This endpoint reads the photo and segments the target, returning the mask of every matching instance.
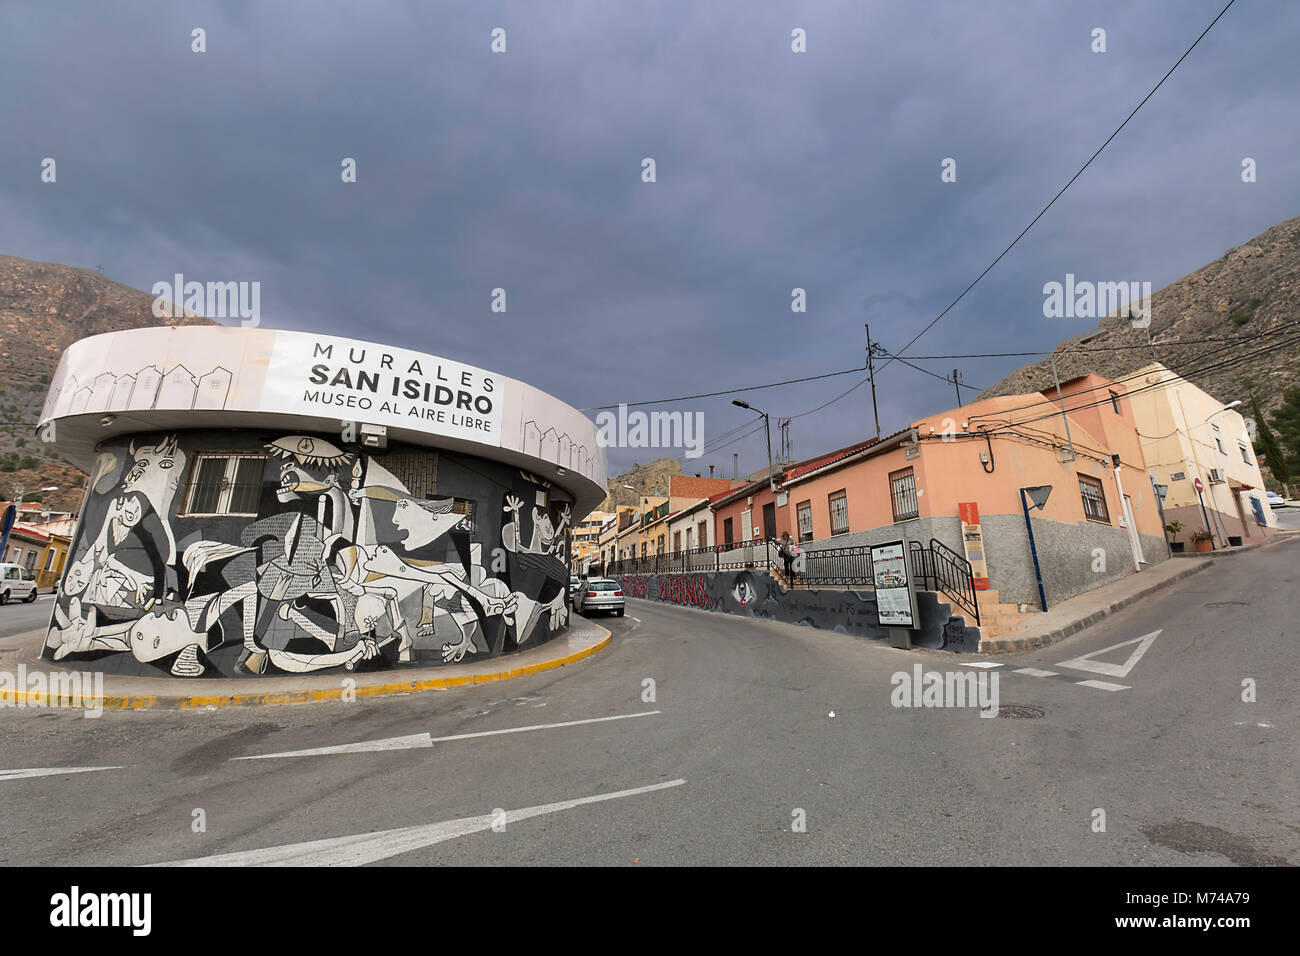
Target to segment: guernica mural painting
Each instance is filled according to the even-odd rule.
[[[48,659],[115,672],[183,677],[249,676],[451,663],[508,652],[547,640],[568,626],[567,574],[571,502],[563,490],[529,472],[478,457],[398,444],[379,454],[318,435],[227,431],[152,432],[102,443],[44,647]]]

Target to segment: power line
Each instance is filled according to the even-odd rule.
[[[863,371],[860,367],[766,384],[764,384],[723,390],[707,393],[639,402],[627,402],[584,408],[580,411],[594,411],[676,402],[740,393],[823,379]]]
[[[1187,380],[1187,376],[1232,366],[1275,350],[1300,344],[1300,335],[1292,339],[1272,344],[1263,348],[1226,359],[1153,383],[1128,391],[1126,395],[1131,396],[1156,388],[1169,386],[1181,380]],[[1059,416],[1061,413],[1059,409],[1048,414],[1015,422],[1005,423],[1007,427],[1016,427]],[[1111,398],[1107,398],[1065,409],[1066,413],[1095,407],[1109,403]],[[1095,390],[1095,388],[1075,393],[1076,395]]]
[[[1047,404],[1057,404],[1058,399],[1054,397],[1040,399],[1025,405],[993,412],[976,414],[971,418],[982,418],[1008,414],[1018,411],[1026,410]],[[1143,372],[1139,370],[1119,378],[1109,380],[1104,384],[1096,386],[1073,393],[1076,396],[1106,388],[1113,384],[1123,384],[1143,376]],[[1300,326],[1300,321],[1294,321],[1260,334],[1255,338],[1260,339],[1282,334]],[[1210,349],[1188,360],[1186,364],[1193,364],[1200,361],[1217,350]],[[1176,374],[1178,378],[1185,378],[1190,375],[1198,374],[1203,370],[1194,368],[1189,371]],[[1243,354],[1248,356],[1255,353],[1248,352]],[[1054,384],[1051,389],[1055,391]]]
[[[1095,348],[1071,350],[1071,354],[1078,355],[1118,351],[1218,343],[1234,343],[1246,341],[1249,336],[1238,336],[1226,338],[1211,338],[1176,340],[1128,345],[1100,346]],[[913,355],[908,358],[915,360],[948,360],[955,359],[1048,356],[1056,353],[1060,348],[1047,351],[1037,351],[990,353],[964,353],[937,355]]]
[[[1230,0],[1168,71],[1083,165],[1004,250],[948,306],[909,341],[900,351],[904,352],[947,314],[978,282],[982,280],[1043,216],[1060,197],[1083,173],[1109,144],[1127,125],[1136,114],[1164,83],[1218,21],[1237,0]]]

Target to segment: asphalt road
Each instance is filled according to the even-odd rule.
[[[29,603],[19,600],[0,606],[0,638],[12,636],[47,627],[49,623],[52,610],[53,592],[47,591],[38,596],[35,602]]]
[[[1001,704],[1041,707],[1040,719],[985,719],[972,708],[898,708],[891,705],[891,675],[920,665],[945,672],[975,658],[897,649],[836,634],[630,600],[627,618],[609,618],[614,647],[574,666],[501,684],[370,701],[187,713],[107,712],[95,720],[60,711],[0,710],[0,864],[143,864],[244,853],[225,862],[359,862],[417,864],[974,864],[1213,865],[1300,862],[1300,808],[1295,740],[1300,664],[1295,616],[1300,540],[1238,554],[1044,652],[995,657]],[[378,740],[391,749],[245,760],[235,758]],[[121,768],[8,779],[3,770],[77,767]],[[1093,652],[1157,632],[1158,636],[1088,658]],[[1255,681],[1257,702],[1241,701],[1246,679]],[[593,722],[512,732],[521,728],[613,717]]]

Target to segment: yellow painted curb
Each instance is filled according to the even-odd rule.
[[[345,694],[356,698],[413,693],[491,683],[543,672],[583,660],[612,644],[612,632],[602,628],[606,636],[592,645],[562,657],[489,673],[398,682],[378,685],[360,685],[350,690],[343,688],[240,694],[197,696],[168,696],[154,695],[89,697],[72,709],[84,710],[97,709],[204,709],[218,707],[270,705],[341,700]],[[58,695],[16,690],[0,690],[0,706],[65,707]]]

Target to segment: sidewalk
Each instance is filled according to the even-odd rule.
[[[1011,635],[981,639],[978,652],[990,654],[1029,650],[1053,644],[1094,624],[1111,614],[1177,581],[1207,569],[1217,561],[1231,558],[1235,554],[1263,547],[1271,547],[1300,537],[1300,532],[1277,534],[1265,541],[1203,554],[1179,555],[1180,560],[1167,560],[1156,567],[1084,593],[1061,603],[1045,612],[1036,614],[1029,625]]]
[[[406,694],[495,682],[541,672],[580,661],[611,645],[612,632],[577,615],[571,617],[568,633],[536,647],[481,661],[438,667],[406,667],[367,673],[332,673],[328,675],[289,675],[263,678],[187,679],[103,675],[103,697],[92,702],[109,709],[207,709],[222,707],[301,703]],[[48,679],[57,674],[79,674],[84,678],[90,671],[65,667],[38,658],[46,632],[37,630],[0,640],[0,706],[46,707],[48,694],[17,687],[16,675],[21,664],[28,675],[40,672]]]

